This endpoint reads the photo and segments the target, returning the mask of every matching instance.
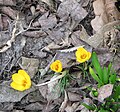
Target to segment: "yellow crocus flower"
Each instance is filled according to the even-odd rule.
[[[51,70],[55,71],[56,72],[61,72],[62,70],[62,64],[60,60],[57,60],[50,65]]]
[[[82,47],[80,47],[80,49],[79,47],[75,53],[76,56],[76,60],[81,63],[82,63],[90,59],[91,55],[91,53],[87,51]]]
[[[29,75],[23,70],[19,70],[18,73],[16,73],[12,75],[12,78],[13,82],[9,85],[14,89],[19,91],[23,91],[29,89],[31,86],[31,80]]]

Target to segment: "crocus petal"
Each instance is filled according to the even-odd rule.
[[[86,54],[87,52],[88,51],[81,47],[76,50],[79,51],[82,55],[83,53]]]
[[[24,91],[25,89],[25,87],[21,85],[14,82],[13,82],[9,85],[14,89],[20,91]]]
[[[25,89],[29,89],[31,86],[31,82],[27,82],[26,87],[25,85]]]
[[[30,76],[27,74],[28,73],[23,70],[19,70],[18,73],[19,74],[23,75],[24,78],[28,81],[30,81]]]
[[[86,59],[77,58],[77,61],[80,63],[82,63],[86,61]]]
[[[60,60],[56,60],[55,63],[61,63]]]
[[[14,82],[18,84],[22,84],[24,79],[25,79],[23,75],[16,73],[12,75],[12,78],[13,82]]]
[[[62,64],[60,63],[58,63],[59,69],[58,67],[58,72],[61,72],[62,70]]]
[[[54,70],[55,65],[54,61],[50,66],[51,70]]]
[[[90,57],[91,59],[91,54],[92,53],[88,52],[88,57],[87,55],[89,61]]]
[[[27,87],[28,89],[31,85],[31,80],[29,75],[23,70],[19,70],[18,73],[18,74],[22,74],[26,80],[27,82],[26,88]]]
[[[77,50],[75,53],[76,57],[79,58],[81,54],[81,52]]]

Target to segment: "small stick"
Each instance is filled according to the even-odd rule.
[[[46,68],[42,70],[41,75],[42,76],[44,76],[47,72],[48,71],[50,66],[53,61],[54,63],[54,61],[56,57],[56,53],[55,55],[51,61],[46,67]]]
[[[64,71],[63,70],[62,75],[59,75],[53,79],[47,82],[40,84],[35,85],[37,86],[42,86],[50,83],[60,79],[66,75],[66,71]]]

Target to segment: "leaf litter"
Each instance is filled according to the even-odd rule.
[[[17,109],[22,111],[29,110],[38,110],[44,112],[65,112],[75,112],[79,111],[84,112],[91,112],[80,103],[82,102],[88,104],[88,105],[93,104],[94,98],[89,96],[89,92],[85,89],[90,87],[94,83],[91,81],[90,85],[85,79],[81,79],[83,74],[74,67],[79,64],[75,60],[75,54],[76,49],[80,46],[84,46],[88,51],[92,52],[92,50],[96,51],[98,55],[101,65],[107,65],[113,59],[113,66],[119,75],[120,66],[119,65],[120,56],[119,41],[119,29],[114,28],[120,25],[119,18],[120,14],[114,5],[114,1],[108,0],[95,0],[97,1],[89,0],[54,0],[17,0],[19,1],[11,0],[0,0],[0,62],[0,106],[0,110],[12,110]],[[58,85],[59,81],[63,76],[59,75],[50,76],[51,72],[49,69],[50,65],[54,60],[61,60],[63,64],[63,68],[71,69],[70,70],[76,79],[70,82],[69,88],[65,90],[63,95],[60,93],[60,89]],[[12,89],[9,85],[11,81],[11,75],[20,69],[24,69],[28,72],[32,80],[33,86],[28,90],[24,92],[19,92]],[[99,94],[97,100],[102,103],[104,100],[112,94],[113,85],[105,85],[98,89]],[[42,86],[36,87],[35,85],[37,84]],[[93,30],[88,30],[90,26]],[[86,87],[87,83],[89,85]]]

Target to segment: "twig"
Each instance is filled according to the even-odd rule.
[[[61,105],[59,109],[59,112],[64,112],[65,109],[67,105],[68,100],[68,96],[66,91],[63,92],[65,93],[64,100]]]
[[[0,77],[1,76],[6,67],[10,62],[13,57],[11,57],[8,61],[3,68],[0,73]]]
[[[4,52],[9,48],[11,47],[11,43],[13,42],[15,38],[15,34],[18,21],[19,17],[17,14],[16,23],[15,21],[15,26],[12,32],[12,36],[10,40],[8,40],[5,46],[1,49],[0,48],[0,53],[3,52]]]
[[[42,70],[41,75],[42,76],[44,76],[47,72],[48,71],[50,66],[53,61],[54,63],[54,61],[56,57],[56,53],[55,55],[51,61],[46,67],[46,68]]]
[[[79,46],[67,49],[62,50],[58,50],[56,51],[67,53],[68,52],[72,52],[76,50],[80,47],[84,47],[84,44],[83,46]]]
[[[28,28],[30,28],[33,21],[32,19],[27,29],[21,31],[14,35],[16,36],[20,35],[22,33],[26,32],[26,31],[30,29]]]
[[[37,86],[41,86],[46,85],[55,81],[59,79],[60,79],[65,76],[65,74],[61,74],[63,75],[60,75],[55,78],[54,79],[47,82],[40,84],[35,85]]]
[[[20,32],[17,33],[16,32],[17,31],[17,24],[18,24],[18,20],[19,20],[19,15],[17,14],[17,18],[16,18],[15,26],[12,32],[12,36],[11,36],[11,39],[7,41],[7,43],[0,49],[0,53],[4,52],[7,50],[12,46],[12,44],[15,41],[16,36],[20,35],[22,33],[26,31],[29,29],[33,21],[32,19],[27,29],[24,30],[22,30]],[[15,34],[16,33],[16,34]]]

